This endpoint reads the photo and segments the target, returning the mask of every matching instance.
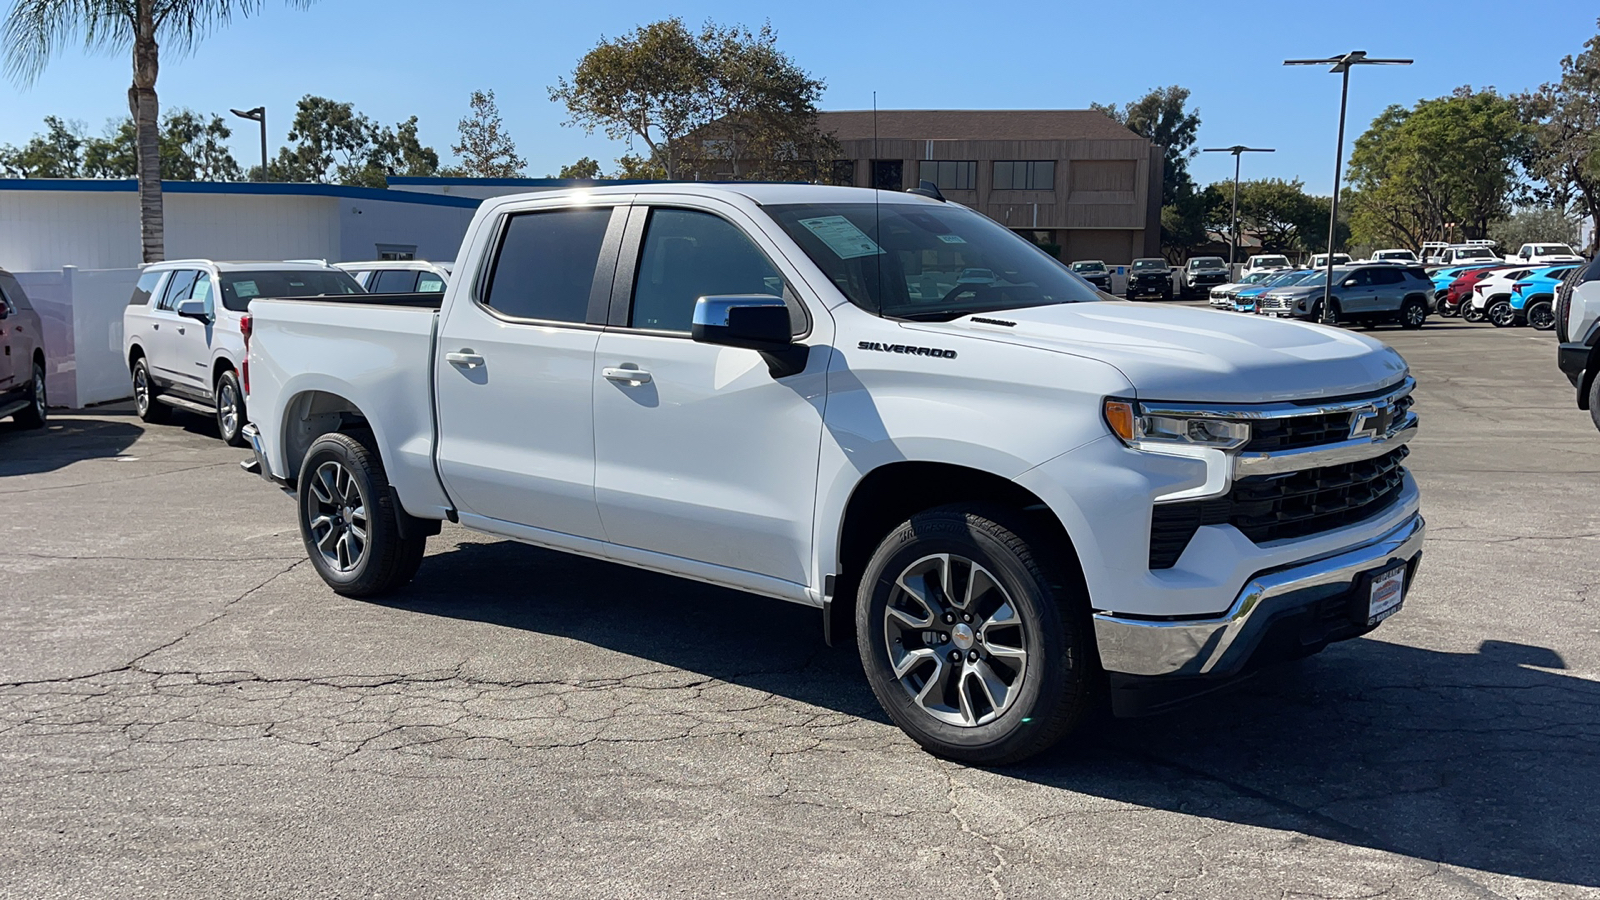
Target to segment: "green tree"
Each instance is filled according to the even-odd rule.
[[[7,177],[22,178],[75,178],[84,175],[82,153],[86,141],[81,124],[67,122],[55,116],[47,116],[44,121],[47,131],[42,135],[36,135],[20,148],[9,145],[0,146],[0,169]]]
[[[379,126],[349,104],[307,94],[298,102],[288,141],[270,165],[271,181],[334,183],[382,188],[388,175],[429,176],[438,172],[438,154],[431,148],[421,145],[417,137],[417,118],[413,116],[395,127]],[[253,168],[249,176],[254,179],[259,175]]]
[[[198,114],[188,109],[168,110],[163,119],[159,141],[162,179],[177,181],[237,181],[243,172],[225,142],[231,135],[231,130],[220,116]],[[98,178],[129,178],[137,175],[137,140],[135,123],[130,119],[123,119],[112,126],[105,137],[87,139],[84,152],[84,171],[87,176]]]
[[[1329,203],[1306,194],[1300,180],[1260,179],[1239,182],[1239,216],[1241,233],[1252,233],[1260,239],[1263,252],[1287,253],[1313,249],[1326,243]]]
[[[263,0],[16,0],[0,29],[6,72],[15,82],[26,85],[36,80],[51,58],[70,44],[80,42],[89,50],[132,51],[133,77],[128,93],[130,112],[135,123],[140,197],[142,254],[145,262],[159,261],[165,254],[160,171],[159,106],[156,88],[161,50],[181,56],[192,50],[211,29],[228,24],[235,15],[248,16],[263,7]],[[287,0],[291,5],[304,6],[311,0]]]
[[[1545,200],[1553,205],[1570,205],[1591,220],[1595,237],[1588,250],[1592,254],[1600,250],[1600,33],[1586,41],[1582,53],[1562,58],[1560,81],[1543,85],[1537,92],[1519,97],[1526,119],[1532,123],[1533,142],[1527,159],[1530,173],[1545,184]]]
[[[551,177],[566,179],[598,179],[604,177],[599,164],[596,160],[586,156],[573,163],[562,167],[557,175]]]
[[[1161,238],[1164,256],[1172,263],[1181,262],[1191,254],[1195,248],[1208,243],[1210,230],[1225,230],[1229,225],[1229,196],[1226,192],[1231,189],[1231,182],[1224,184],[1213,184],[1200,191],[1187,184],[1180,186],[1175,201],[1161,208]]]
[[[451,174],[463,177],[498,178],[521,177],[526,163],[517,153],[514,142],[504,128],[503,121],[496,105],[494,91],[472,91],[469,99],[470,113],[458,122],[460,141],[451,148],[462,160],[460,165],[450,169]]]
[[[1162,192],[1162,206],[1168,206],[1177,201],[1181,185],[1193,186],[1187,169],[1188,163],[1199,153],[1194,147],[1200,122],[1198,109],[1190,110],[1186,107],[1191,94],[1187,88],[1174,85],[1153,89],[1139,100],[1122,105],[1090,103],[1091,108],[1099,111],[1163,149],[1164,161]]]
[[[1578,239],[1578,223],[1564,211],[1549,207],[1526,207],[1513,212],[1510,216],[1492,226],[1489,235],[1504,253],[1514,253],[1523,243],[1558,242],[1574,245]]]
[[[612,177],[623,180],[663,180],[669,177],[664,167],[653,156],[649,158],[634,154],[627,154],[616,159],[616,168]]]

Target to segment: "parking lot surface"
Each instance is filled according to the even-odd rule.
[[[1423,426],[1411,458],[1430,528],[1421,574],[1400,613],[1373,633],[1161,718],[1098,721],[1030,764],[985,772],[924,755],[878,711],[851,648],[825,648],[817,611],[483,537],[447,524],[413,586],[384,602],[357,602],[330,593],[305,561],[289,499],[237,467],[244,453],[218,443],[212,423],[179,413],[172,425],[144,428],[125,405],[56,415],[45,433],[0,427],[0,770],[0,894],[10,897],[669,897],[1598,897],[1600,884],[1600,439],[1555,367],[1552,335],[1433,319],[1421,332],[1380,331],[1413,365]]]

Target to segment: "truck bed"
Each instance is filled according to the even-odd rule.
[[[261,298],[265,299],[304,302],[350,304],[373,306],[395,306],[408,308],[440,310],[443,300],[443,293],[380,293]],[[254,300],[252,305],[261,300]]]

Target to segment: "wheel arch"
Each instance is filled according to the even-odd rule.
[[[237,365],[226,355],[220,354],[214,358],[211,370],[211,374],[210,383],[214,386],[224,371],[232,371],[237,375],[238,369]]]
[[[138,360],[147,357],[147,353],[138,341],[134,341],[130,346],[126,362],[130,375],[134,366]]]
[[[283,419],[280,424],[285,465],[285,479],[292,484],[297,480],[300,468],[310,447],[318,438],[331,433],[341,433],[371,428],[371,424],[365,413],[354,403],[341,395],[328,391],[312,389],[299,392],[284,405]],[[372,453],[379,455],[378,447],[372,447]]]

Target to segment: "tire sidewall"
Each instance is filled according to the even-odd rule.
[[[857,635],[859,651],[873,691],[893,721],[922,746],[936,754],[975,761],[1008,755],[1008,749],[1034,740],[1033,729],[1046,727],[1051,711],[1066,698],[1065,683],[1071,669],[1084,665],[1069,650],[1063,611],[1045,584],[1005,545],[955,512],[940,511],[921,515],[896,529],[881,545],[866,568],[857,603]],[[1028,664],[1018,696],[996,722],[965,728],[942,722],[925,713],[894,676],[889,660],[884,623],[885,609],[899,574],[912,563],[931,554],[958,553],[985,568],[1001,582],[1023,622]]]
[[[382,541],[395,540],[398,536],[390,533],[390,524],[381,513],[372,471],[351,451],[354,440],[343,434],[333,434],[320,437],[309,449],[302,464],[297,483],[297,517],[301,535],[309,559],[325,582],[336,589],[359,586],[382,555]],[[318,467],[329,461],[335,461],[344,467],[356,481],[368,514],[368,541],[359,564],[349,572],[342,573],[328,566],[311,532],[310,522],[314,512],[315,496],[309,486]]]
[[[225,370],[218,378],[215,386],[214,395],[215,418],[219,433],[224,442],[236,446],[242,445],[242,429],[247,420],[246,407],[242,389],[235,373],[231,370]],[[231,390],[233,394],[237,420],[234,430],[231,434],[224,425],[221,407],[223,392],[225,387]]]
[[[1527,322],[1537,330],[1544,331],[1551,330],[1555,326],[1554,307],[1547,301],[1542,301],[1527,308],[1526,313]],[[1534,318],[1534,313],[1540,309],[1546,310],[1550,317],[1548,324],[1542,325],[1535,324]]]
[[[136,413],[142,419],[148,419],[154,400],[148,364],[142,357],[134,363],[132,379],[134,384],[135,404]],[[144,381],[143,401],[141,401],[138,385],[141,373]]]

